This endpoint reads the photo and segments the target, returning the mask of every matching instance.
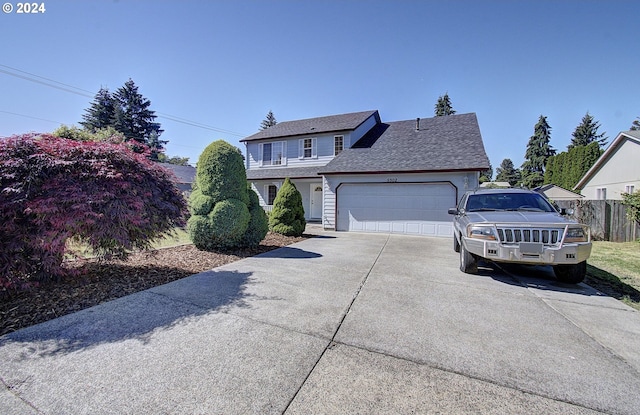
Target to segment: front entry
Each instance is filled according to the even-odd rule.
[[[322,219],[322,203],[323,199],[322,194],[322,185],[317,183],[311,183],[310,186],[310,219]]]

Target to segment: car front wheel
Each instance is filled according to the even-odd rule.
[[[457,239],[455,235],[453,237],[453,247],[455,252],[460,252],[460,244]]]
[[[460,269],[462,272],[472,274],[477,273],[478,270],[476,257],[468,251],[465,247],[463,243],[460,243],[460,247],[459,251],[460,255]]]
[[[571,284],[575,284],[579,283],[583,281],[586,275],[586,260],[577,264],[565,265],[554,265],[553,269],[557,279],[562,282]]]

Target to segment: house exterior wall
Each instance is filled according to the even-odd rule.
[[[640,144],[628,139],[613,152],[602,166],[584,185],[581,192],[587,200],[597,200],[602,198],[602,192],[598,189],[606,189],[606,199],[611,200],[622,200],[622,194],[626,191],[628,186],[634,186],[635,191],[640,190],[640,161]]]
[[[465,191],[474,189],[479,186],[479,172],[445,172],[441,173],[395,173],[373,174],[347,175],[331,175],[323,177],[323,191],[324,195],[323,208],[323,225],[324,229],[336,230],[336,216],[337,190],[340,184],[349,183],[417,183],[440,182],[450,182],[457,190],[457,199],[451,207],[455,207],[463,195]]]
[[[310,191],[310,184],[313,183],[321,184],[321,178],[319,175],[317,179],[291,179],[291,182],[294,184],[301,195],[303,207],[305,214],[305,219],[310,221],[310,208],[311,210],[310,202],[311,198]],[[270,211],[270,207],[267,203],[268,194],[266,194],[265,187],[269,185],[276,185],[278,191],[284,182],[284,180],[257,180],[255,181],[250,181],[252,189],[257,193],[260,204],[266,211]]]

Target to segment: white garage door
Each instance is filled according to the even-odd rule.
[[[410,234],[434,236],[452,236],[452,218],[447,212],[448,208],[456,206],[456,191],[452,184],[445,183],[360,183],[356,184],[343,184],[338,188],[337,197],[337,230],[343,230]]]

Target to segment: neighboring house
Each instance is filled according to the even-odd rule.
[[[621,132],[609,146],[602,155],[578,182],[574,189],[579,191],[588,200],[622,200],[622,193],[632,193],[640,188],[640,134],[640,130]]]
[[[464,114],[396,122],[382,123],[378,111],[361,112],[279,123],[242,140],[246,146],[247,178],[258,195],[261,203],[268,211],[284,178],[289,177],[301,193],[307,221],[320,221],[325,229],[448,236],[452,235],[452,221],[446,210],[455,206],[465,190],[477,188],[480,172],[490,168],[475,114]]]
[[[186,197],[191,192],[191,188],[192,184],[195,179],[196,171],[195,167],[188,165],[189,166],[184,166],[167,163],[159,163],[162,167],[172,172],[176,179],[176,184],[179,189]]]
[[[480,184],[481,189],[482,188],[511,188],[511,186],[509,182],[508,182],[489,181],[491,182],[484,182]]]
[[[548,185],[541,186],[534,189],[535,191],[544,195],[548,199],[553,201],[570,200],[579,200],[585,197],[577,193],[572,192],[561,187],[553,184],[546,184]]]

